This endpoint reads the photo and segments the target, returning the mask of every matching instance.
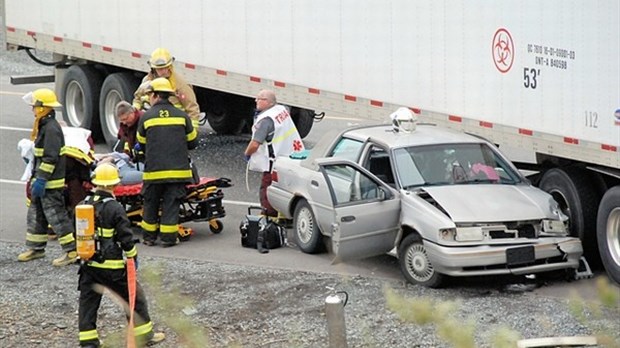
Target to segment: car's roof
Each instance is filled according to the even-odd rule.
[[[344,136],[364,141],[371,138],[376,142],[384,144],[391,148],[397,148],[401,147],[440,144],[457,143],[478,143],[483,142],[481,139],[465,133],[432,125],[419,124],[415,131],[410,133],[396,132],[391,125],[375,125],[358,127],[344,132]]]

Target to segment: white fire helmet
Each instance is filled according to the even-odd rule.
[[[395,131],[398,132],[410,133],[415,131],[417,122],[417,116],[409,108],[401,107],[394,112],[390,116]]]

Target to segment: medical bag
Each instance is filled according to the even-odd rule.
[[[252,210],[261,210],[261,207],[251,206],[248,209],[248,213],[242,220],[240,224],[241,241],[242,247],[257,248],[257,242],[259,238],[259,234],[262,235],[263,243],[263,248],[270,249],[274,249],[287,245],[287,233],[285,228],[274,221],[270,221],[269,218],[263,215],[253,215]]]

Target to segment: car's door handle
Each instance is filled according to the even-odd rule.
[[[318,187],[319,186],[317,181],[315,180],[311,180],[311,182],[310,182],[312,186]]]
[[[341,218],[341,222],[351,222],[355,220],[355,216],[345,216]]]

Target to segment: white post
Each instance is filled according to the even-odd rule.
[[[331,294],[325,300],[325,309],[327,321],[329,344],[329,348],[347,348],[345,317],[344,314],[344,306],[347,302],[343,302],[342,298],[336,294]]]

